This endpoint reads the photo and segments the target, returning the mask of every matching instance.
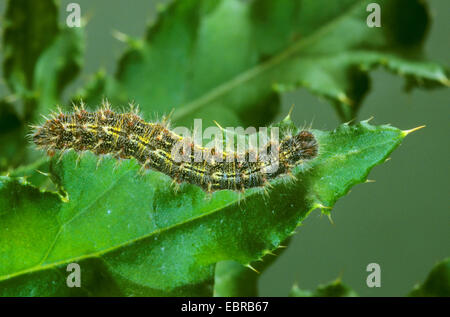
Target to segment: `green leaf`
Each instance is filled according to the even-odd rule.
[[[319,285],[315,291],[309,291],[300,289],[297,284],[294,285],[290,293],[290,296],[295,297],[354,297],[358,296],[354,291],[347,286],[338,278],[334,281],[328,284],[323,285]]]
[[[254,297],[258,296],[258,281],[261,273],[263,273],[277,258],[286,248],[290,241],[290,237],[286,241],[282,242],[282,246],[265,256],[259,261],[250,263],[250,266],[244,266],[240,263],[233,261],[223,261],[216,264],[214,286],[214,296],[219,297]]]
[[[258,273],[245,266],[240,263],[233,261],[223,261],[216,264],[215,270],[214,289],[214,296],[219,297],[255,297],[258,293]]]
[[[22,0],[9,0],[5,15],[3,47],[4,58],[3,63],[3,74],[6,81],[13,92],[24,97],[30,95],[33,88],[33,81],[36,64],[40,56],[53,42],[59,31],[57,21],[58,8],[53,0],[34,1]]]
[[[60,95],[67,84],[73,80],[81,68],[84,45],[83,32],[81,28],[61,28],[58,24],[58,6],[54,0],[31,1],[23,0],[9,1],[5,16],[4,47],[4,58],[3,62],[5,79],[12,92],[24,100],[24,112],[19,115],[26,120],[33,119],[33,113],[39,114],[48,112],[47,109],[55,107],[59,102]]]
[[[35,121],[39,115],[47,113],[49,108],[53,109],[60,101],[61,95],[64,89],[75,77],[81,68],[84,48],[83,28],[62,28],[58,25],[57,6],[54,0],[30,1],[24,0],[8,1],[5,18],[4,43],[4,77],[13,95],[2,99],[0,106],[0,118],[2,125],[0,132],[1,143],[0,148],[0,170],[15,167],[20,163],[27,164],[32,162],[36,159],[35,154],[27,149],[26,135],[30,123]]]
[[[171,186],[171,178],[153,170],[143,175],[138,174],[139,166],[135,160],[127,160],[115,168],[116,160],[106,157],[97,169],[97,158],[88,152],[76,166],[77,154],[68,152],[59,163],[51,161],[52,178],[59,187],[60,194],[42,192],[21,179],[1,177],[0,189],[0,295],[42,296],[76,294],[143,295],[213,295],[214,266],[217,262],[231,260],[246,264],[256,261],[280,246],[311,211],[319,207],[327,213],[338,198],[346,194],[352,186],[364,182],[371,168],[383,162],[409,132],[386,126],[373,126],[364,121],[353,126],[345,124],[330,132],[312,130],[320,144],[320,154],[305,172],[298,168],[293,171],[298,180],[289,182],[282,178],[274,180],[268,196],[259,188],[247,190],[244,196],[229,190],[218,191],[209,196],[196,185],[184,184],[176,193]],[[66,265],[73,262],[79,263],[82,271],[82,288],[75,290],[65,287]],[[295,128],[288,117],[280,125],[282,131]],[[99,279],[104,281],[101,288]]]
[[[77,76],[83,64],[84,42],[83,29],[75,27],[73,28],[65,28],[61,30],[50,47],[42,53],[36,65],[34,76],[34,87],[37,100],[37,108],[36,113],[39,114],[47,113],[49,109],[60,103],[61,94],[66,86]]]
[[[47,157],[42,157],[30,164],[18,166],[17,168],[8,170],[8,176],[16,178],[21,178],[26,179],[27,183],[31,184],[43,190],[49,191],[53,191],[57,190],[57,189],[49,177],[49,161]]]
[[[276,112],[279,101],[279,93],[303,87],[317,95],[329,99],[342,119],[347,121],[355,117],[363,99],[370,87],[369,71],[379,66],[406,78],[408,89],[417,86],[430,87],[449,86],[448,69],[425,59],[422,48],[429,22],[426,4],[419,0],[380,0],[382,28],[370,28],[366,25],[368,0],[348,0],[331,3],[327,0],[239,1],[235,0],[208,2],[188,0],[174,2],[161,13],[157,21],[149,29],[145,39],[134,39],[121,35],[129,47],[120,62],[117,76],[107,80],[121,87],[119,96],[110,90],[83,96],[98,105],[103,96],[109,97],[114,105],[134,100],[147,113],[168,113],[173,108],[177,108],[174,117],[176,123],[184,125],[191,122],[193,118],[214,119],[221,118],[221,124],[241,124],[261,125],[271,120]],[[232,121],[232,112],[239,120]]]
[[[408,296],[419,297],[450,297],[450,258],[447,258],[442,261],[436,264],[423,283],[415,286],[414,290]]]
[[[24,139],[25,131],[20,118],[14,108],[14,104],[4,99],[0,99],[0,171],[7,170],[11,164],[18,165],[25,154],[26,139]]]

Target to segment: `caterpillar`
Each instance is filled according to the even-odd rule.
[[[204,190],[208,192],[226,189],[241,191],[249,188],[265,186],[272,179],[284,174],[290,174],[293,167],[315,158],[318,154],[318,142],[311,132],[303,130],[296,134],[285,136],[279,143],[270,141],[263,146],[263,153],[275,152],[279,155],[264,156],[256,156],[255,160],[250,160],[251,150],[246,150],[240,157],[237,152],[224,151],[203,147],[171,131],[166,121],[149,123],[143,120],[133,106],[129,112],[119,113],[113,111],[108,104],[95,111],[86,111],[83,105],[75,108],[73,113],[66,114],[62,112],[54,113],[41,126],[34,126],[33,140],[38,148],[46,150],[49,155],[53,155],[57,151],[63,151],[72,149],[78,152],[90,151],[97,155],[111,154],[115,157],[121,159],[135,158],[144,169],[150,168],[171,176],[177,183],[186,182],[200,186]],[[180,161],[174,158],[177,153],[188,158]],[[202,160],[196,160],[194,153],[201,153]]]

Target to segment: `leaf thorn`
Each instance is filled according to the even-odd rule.
[[[402,132],[404,136],[406,136],[411,133],[426,127],[426,125],[421,125],[423,126],[418,126],[418,127],[407,130],[403,130]]]
[[[260,274],[260,272],[258,271],[253,267],[249,264],[245,265],[245,266],[258,274]]]
[[[367,119],[363,121],[363,122],[367,123],[374,119],[374,116],[372,116]]]
[[[45,172],[39,171],[41,170],[36,169],[36,173],[37,172],[45,176],[49,176],[50,174]]]
[[[317,203],[313,206],[316,208],[325,209],[330,209],[331,211],[332,207],[326,206],[320,203]]]
[[[331,216],[331,214],[329,211],[327,214],[329,220],[332,225],[336,225],[335,224]]]
[[[120,31],[116,30],[112,30],[112,32],[111,32],[113,37],[122,42],[127,43],[129,41],[130,37],[126,34]]]
[[[291,117],[295,104],[292,104],[288,113],[285,119],[286,120],[290,120],[291,118]]]

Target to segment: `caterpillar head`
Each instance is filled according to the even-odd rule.
[[[72,137],[71,133],[67,133],[62,123],[59,119],[53,119],[47,121],[41,126],[35,127],[35,131],[33,135],[33,141],[37,146],[38,148],[49,149],[60,149],[64,148],[64,144],[68,142]]]
[[[303,130],[297,134],[290,137],[285,138],[281,143],[280,148],[280,161],[289,166],[293,166],[302,163],[303,161],[310,160],[316,157],[318,153],[318,143],[316,139],[312,133],[308,131]]]

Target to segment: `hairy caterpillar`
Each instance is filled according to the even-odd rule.
[[[60,113],[54,114],[41,126],[35,126],[33,140],[37,147],[47,150],[50,155],[56,150],[65,150],[72,149],[78,152],[89,150],[97,155],[110,154],[122,159],[135,158],[145,168],[151,168],[166,174],[178,182],[185,181],[199,186],[208,192],[222,189],[243,190],[254,187],[264,186],[270,180],[282,174],[290,174],[292,168],[314,158],[318,155],[318,145],[317,141],[312,133],[304,130],[294,135],[285,137],[278,143],[269,142],[264,146],[267,153],[275,146],[278,156],[264,159],[257,158],[254,162],[249,160],[250,150],[245,151],[243,160],[234,152],[218,151],[214,148],[208,148],[202,147],[172,132],[166,123],[147,123],[133,109],[127,113],[116,113],[107,105],[94,112],[89,112],[82,107],[69,114]],[[193,154],[188,155],[189,161],[179,161],[174,159],[174,147],[181,142],[187,146],[190,153],[201,153],[205,159],[199,162],[195,160]],[[277,169],[267,172],[276,163]],[[185,146],[176,151],[185,152]]]

